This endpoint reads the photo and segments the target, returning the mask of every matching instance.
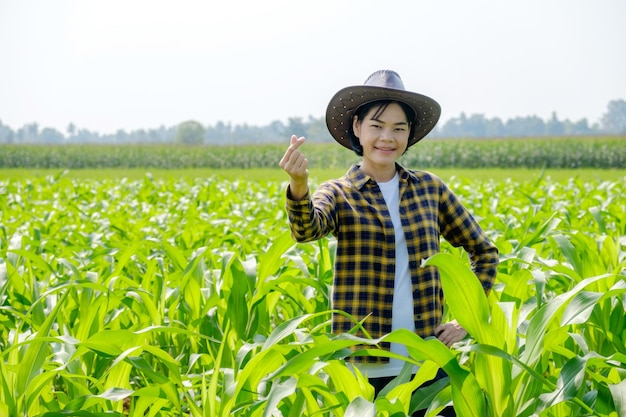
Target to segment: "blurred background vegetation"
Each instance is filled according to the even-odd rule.
[[[69,124],[64,132],[48,127],[42,127],[35,122],[16,128],[4,125],[0,118],[0,144],[131,144],[178,143],[192,145],[207,144],[218,145],[274,143],[287,143],[291,134],[306,136],[309,142],[322,143],[329,143],[333,141],[327,130],[324,118],[310,116],[306,119],[299,117],[289,118],[286,123],[276,120],[265,126],[259,126],[219,122],[214,125],[206,125],[194,120],[184,121],[175,126],[136,130],[128,132],[120,129],[114,133],[103,134]],[[560,120],[555,112],[548,121],[535,116],[517,117],[503,121],[499,117],[488,118],[481,114],[467,115],[463,113],[459,116],[440,123],[428,136],[436,138],[477,138],[540,137],[626,135],[626,100],[613,100],[608,103],[606,111],[599,122],[591,124],[586,118],[576,121]]]
[[[60,145],[20,144],[0,145],[0,169],[133,169],[137,168],[170,170],[185,169],[243,169],[278,168],[278,163],[287,148],[285,144],[231,145],[183,145],[173,144],[132,144],[128,145],[112,144],[88,145],[84,144]],[[461,169],[518,169],[522,168],[543,169],[624,169],[626,165],[626,136],[600,137],[505,138],[499,139],[457,139],[427,138],[409,149],[400,162],[407,167],[417,169],[450,168]],[[304,147],[311,169],[338,170],[343,171],[360,159],[352,152],[334,143],[306,143]]]

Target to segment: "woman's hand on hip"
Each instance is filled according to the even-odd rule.
[[[435,334],[438,339],[448,347],[450,347],[455,343],[462,340],[467,335],[467,331],[455,320],[448,323],[443,323],[435,328]]]

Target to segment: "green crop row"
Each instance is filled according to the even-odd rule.
[[[284,182],[221,181],[212,178],[189,180],[71,180],[62,175],[0,182],[0,415],[10,417],[115,416],[378,416],[404,415],[417,408],[429,408],[429,416],[451,401],[459,415],[480,417],[581,416],[626,416],[626,181],[552,181],[543,177],[534,182],[451,180],[450,185],[479,219],[501,251],[497,283],[487,299],[470,271],[466,255],[444,243],[443,252],[427,261],[441,269],[448,318],[456,318],[472,336],[449,349],[437,340],[397,331],[383,338],[408,346],[407,371],[419,364],[418,374],[403,373],[377,397],[364,376],[350,371],[344,362],[348,355],[385,355],[375,340],[331,334],[329,326],[334,240],[330,237],[314,243],[294,244],[288,232],[284,203]],[[442,367],[449,376],[431,387],[413,390]],[[350,347],[364,344],[370,348],[351,353]]]
[[[276,167],[287,146],[274,145],[205,146],[161,145],[62,145],[53,146],[33,145],[0,145],[0,168],[39,168],[72,169],[115,168],[143,168],[166,169],[197,168],[257,168]],[[470,168],[498,167],[503,168],[622,168],[626,166],[626,137],[606,137],[600,138],[489,139],[427,139],[410,149],[404,157],[407,166],[425,168],[443,167]],[[302,149],[306,154],[312,167],[341,168],[358,159],[353,153],[333,143],[325,144],[311,144],[305,145]]]

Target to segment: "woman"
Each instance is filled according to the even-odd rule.
[[[300,149],[306,138],[292,136],[290,145],[279,164],[290,176],[286,205],[292,234],[298,242],[312,241],[332,234],[338,239],[334,270],[333,308],[348,312],[359,320],[365,319],[363,326],[373,338],[378,338],[398,328],[406,328],[423,337],[435,336],[449,347],[464,338],[467,333],[456,321],[442,324],[443,296],[438,272],[435,267],[421,267],[421,261],[439,252],[441,236],[455,246],[462,246],[469,254],[473,270],[487,293],[493,287],[498,261],[498,252],[475,220],[450,189],[435,175],[422,171],[408,170],[397,163],[398,158],[433,129],[440,116],[440,106],[429,97],[406,90],[398,74],[392,71],[382,70],[372,74],[363,85],[344,88],[334,95],[327,108],[326,121],[330,133],[337,142],[363,158],[360,164],[354,166],[341,178],[324,182],[312,195],[308,187],[308,161]],[[403,362],[377,357],[356,357],[357,366],[366,373],[377,392],[401,370]],[[339,314],[333,318],[333,331],[337,333],[350,331],[354,323]],[[383,344],[382,348],[406,355],[404,346]]]

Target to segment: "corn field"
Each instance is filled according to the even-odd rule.
[[[275,168],[285,150],[288,138],[281,144],[259,144],[252,146],[236,145],[212,146],[189,146],[172,144],[110,145],[0,145],[0,168],[86,169],[105,168],[139,168],[162,169],[201,168],[224,169]],[[626,167],[626,137],[570,137],[503,139],[426,139],[415,148],[411,148],[403,158],[404,165],[423,168],[483,168],[488,167],[507,168],[551,168],[564,169],[581,168],[620,169]],[[354,153],[333,143],[306,143],[306,152],[311,166],[325,167],[329,169],[344,168],[347,162],[359,160]]]
[[[449,183],[501,250],[496,287],[486,298],[462,251],[443,243],[443,253],[426,260],[440,269],[446,300],[446,318],[456,318],[472,335],[449,350],[436,339],[424,339],[405,331],[396,331],[379,340],[362,339],[350,334],[331,334],[329,325],[334,241],[331,237],[309,244],[294,244],[288,232],[284,201],[285,182],[155,179],[148,175],[141,180],[71,180],[61,175],[0,182],[0,417],[114,416],[399,416],[425,407],[432,416],[451,401],[459,416],[494,417],[535,416],[626,416],[626,182],[574,178],[561,183],[543,177],[522,183],[508,180],[478,182],[454,178]],[[349,370],[345,363],[347,355],[392,355],[377,348],[382,339],[407,345],[406,370],[376,397],[365,376]],[[431,378],[441,367],[449,376],[426,388],[415,389]],[[415,377],[410,374],[413,365],[420,365]],[[355,353],[350,346],[367,345]]]

